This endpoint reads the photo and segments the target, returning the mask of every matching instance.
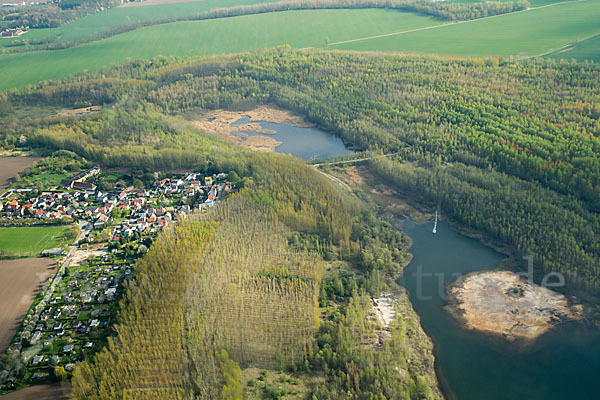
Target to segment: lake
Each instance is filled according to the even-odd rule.
[[[267,134],[250,131],[240,131],[233,134],[235,135],[246,134],[250,136],[267,136],[283,143],[276,147],[275,151],[279,153],[289,154],[305,160],[311,160],[321,158],[326,158],[353,153],[347,149],[342,141],[339,137],[332,134],[316,128],[312,128],[300,127],[288,124],[263,121],[250,121],[250,117],[244,117],[233,123],[231,126],[245,124],[250,122],[259,124],[263,129],[275,131],[275,134]]]
[[[399,282],[409,290],[411,301],[416,312],[420,315],[423,328],[435,343],[436,368],[447,397],[459,400],[533,400],[600,399],[600,385],[598,381],[600,370],[600,329],[581,323],[571,323],[563,325],[545,334],[528,348],[499,338],[464,329],[444,310],[445,300],[440,294],[445,284],[455,280],[457,275],[495,267],[504,256],[474,239],[469,238],[452,230],[446,222],[439,223],[436,235],[432,234],[433,222],[418,224],[406,219],[399,225],[414,240],[410,251],[414,257]]]

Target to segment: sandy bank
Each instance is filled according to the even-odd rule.
[[[518,275],[509,271],[485,271],[467,275],[450,286],[448,291],[450,299],[448,308],[451,313],[463,320],[467,328],[501,335],[510,340],[520,339],[533,340],[554,326],[560,323],[580,318],[580,309],[570,306],[567,298],[563,295],[546,288],[533,284],[523,279]]]
[[[247,148],[260,151],[274,152],[275,150],[282,142],[266,136],[252,136],[244,134],[238,134],[238,132],[248,131],[252,131],[267,135],[275,134],[275,131],[262,128],[257,122],[262,121],[293,125],[300,127],[312,127],[313,125],[303,120],[302,117],[285,110],[270,106],[261,106],[257,108],[249,111],[238,111],[216,110],[207,112],[200,117],[192,122],[197,127],[209,133],[239,144]],[[232,124],[244,117],[248,117],[250,121],[243,124],[232,126]]]

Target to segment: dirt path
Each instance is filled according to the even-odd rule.
[[[47,279],[54,275],[57,266],[55,261],[49,258],[26,258],[28,259],[4,260],[0,261],[0,303],[3,307],[0,307],[0,354],[4,353],[15,333],[24,316],[31,305],[37,293]]]

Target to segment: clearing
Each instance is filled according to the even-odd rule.
[[[66,244],[74,239],[73,230],[71,226],[50,226],[46,227],[10,227],[0,228],[0,252],[15,256],[35,256],[44,250],[59,247]]]
[[[3,354],[13,337],[25,314],[31,305],[38,291],[44,282],[56,272],[56,262],[49,258],[31,258],[27,259],[5,260],[0,261],[0,304],[3,304],[0,308],[0,354]]]

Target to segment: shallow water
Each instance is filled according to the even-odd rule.
[[[581,323],[571,323],[560,326],[539,338],[533,345],[525,347],[502,339],[464,329],[442,308],[445,304],[443,288],[445,284],[454,281],[457,274],[464,274],[478,270],[494,268],[504,256],[474,240],[453,231],[446,222],[439,223],[436,235],[432,234],[433,222],[418,224],[406,219],[400,226],[414,240],[410,251],[415,256],[399,282],[409,290],[413,307],[420,316],[423,327],[436,345],[436,369],[450,398],[461,400],[509,400],[524,399],[531,400],[600,399],[600,385],[597,378],[600,373],[600,329]]]
[[[274,150],[279,153],[289,154],[305,160],[310,160],[320,158],[325,158],[353,153],[347,149],[342,141],[339,137],[332,134],[316,128],[306,128],[293,125],[261,121],[251,121],[257,123],[264,129],[276,131],[276,134],[267,134],[250,131],[244,131],[236,132],[235,135],[244,134],[251,136],[262,136],[271,137],[283,143]],[[251,122],[249,117],[245,117],[231,124],[234,126]]]

